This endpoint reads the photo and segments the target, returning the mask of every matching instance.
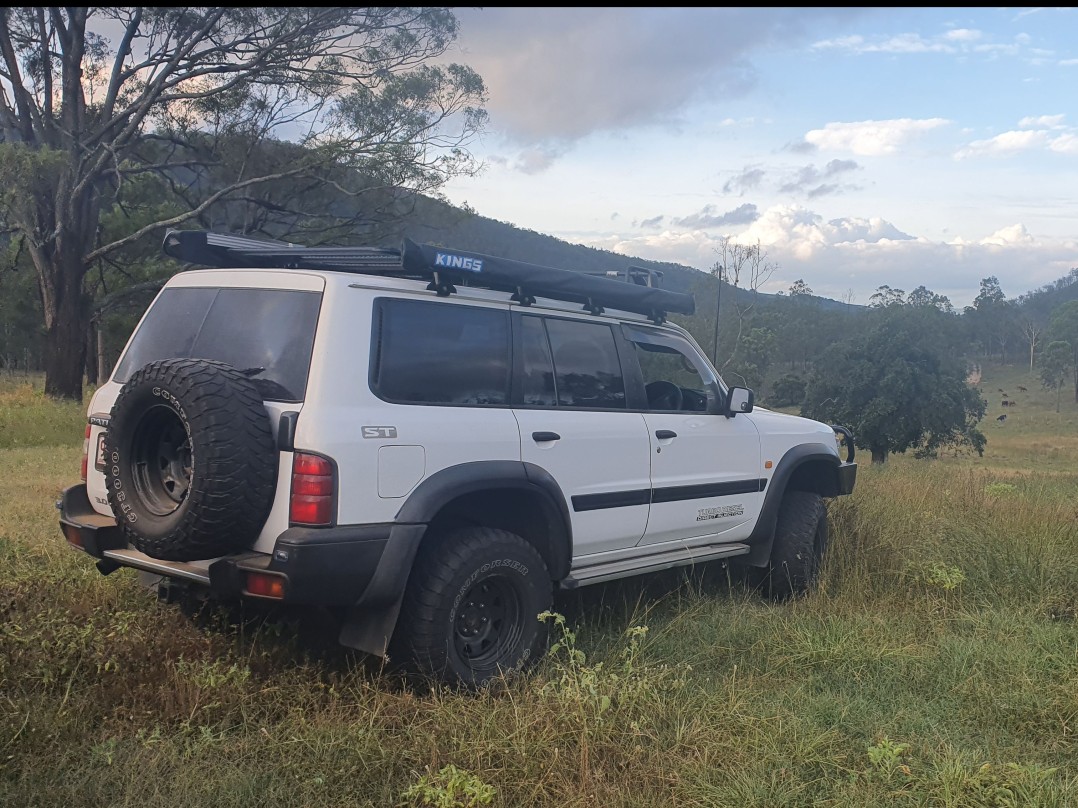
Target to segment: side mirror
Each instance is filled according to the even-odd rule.
[[[754,393],[751,389],[739,387],[729,388],[724,415],[729,418],[739,413],[748,413],[752,412],[754,404]]]

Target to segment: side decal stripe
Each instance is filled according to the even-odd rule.
[[[578,512],[649,504],[651,500],[651,489],[637,489],[624,491],[572,496],[573,510]]]
[[[676,486],[654,489],[641,489],[572,496],[573,510],[577,512],[642,505],[653,503],[663,503],[760,492],[765,490],[767,482],[765,478],[683,486]]]
[[[759,492],[764,490],[767,480],[762,479],[731,481],[727,482],[695,485],[667,487],[653,490],[652,503],[671,502]]]

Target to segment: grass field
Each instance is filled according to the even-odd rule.
[[[1074,806],[1078,801],[1078,412],[1065,390],[1061,407],[1020,369],[984,367],[981,384],[990,405],[984,428],[990,440],[984,457],[948,457],[926,462],[897,455],[882,468],[862,464],[856,493],[832,504],[832,547],[820,592],[798,602],[773,606],[725,584],[721,568],[592,588],[558,602],[563,643],[533,676],[472,695],[400,682],[320,637],[317,613],[292,613],[237,622],[217,612],[193,621],[140,589],[131,570],[104,577],[61,539],[53,504],[61,488],[77,479],[83,424],[82,407],[50,404],[24,382],[0,384],[0,804],[14,806],[466,806]],[[1018,402],[1001,425],[999,387]]]

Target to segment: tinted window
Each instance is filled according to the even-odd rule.
[[[543,321],[535,317],[523,317],[522,324],[523,377],[522,381],[524,405],[539,406],[555,406],[557,400],[552,360],[550,347]]]
[[[613,334],[608,325],[568,320],[548,319],[546,323],[554,362],[558,405],[563,406],[594,408],[624,408],[626,404],[624,384]]]
[[[649,409],[655,411],[683,410],[688,411],[703,411],[707,409],[708,385],[714,383],[715,377],[706,361],[680,336],[622,324],[622,334],[633,344],[640,367]]]
[[[381,397],[392,401],[418,403],[472,405],[502,405],[507,403],[509,386],[509,335],[508,312],[492,309],[421,301],[381,300],[375,324],[377,350],[371,373],[372,386]]]
[[[163,290],[152,305],[112,378],[123,383],[137,370],[152,361],[173,358],[196,358],[222,361],[242,370],[246,370],[264,398],[285,401],[299,401],[304,397],[321,299],[319,292],[236,288],[174,288]]]

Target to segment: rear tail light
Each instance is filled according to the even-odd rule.
[[[77,527],[65,523],[61,523],[62,531],[68,543],[77,548],[83,549],[84,545],[81,533]]]
[[[87,481],[88,471],[88,457],[91,434],[91,426],[88,422],[85,429],[84,450],[80,466],[80,477],[83,482]]]
[[[260,572],[247,572],[245,584],[245,594],[274,599],[283,599],[285,592],[285,584],[286,580],[282,575]]]
[[[328,526],[333,524],[335,513],[335,494],[336,490],[335,467],[331,461],[323,457],[309,453],[295,452],[293,459],[289,517],[290,524],[308,526]]]

